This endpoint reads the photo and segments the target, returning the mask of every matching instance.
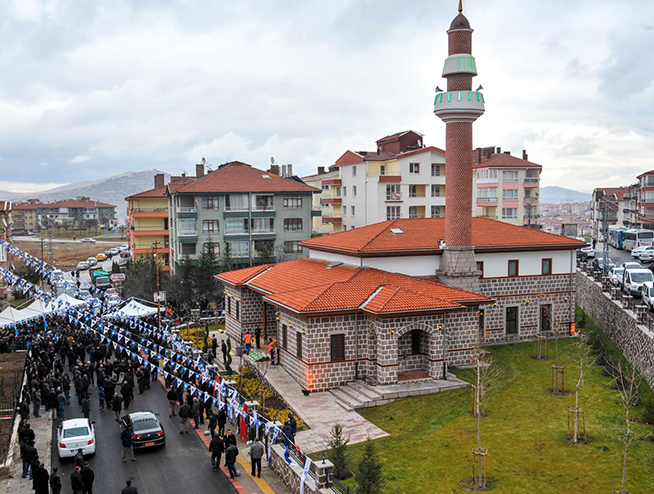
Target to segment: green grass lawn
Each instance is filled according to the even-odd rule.
[[[553,396],[547,392],[551,382],[554,347],[553,341],[548,344],[549,360],[534,360],[535,344],[531,343],[492,347],[488,348],[501,370],[500,382],[488,399],[488,416],[482,419],[482,447],[489,448],[488,471],[494,493],[564,493],[605,494],[619,489],[621,481],[623,446],[620,434],[626,429],[618,392],[609,388],[610,378],[605,376],[601,367],[593,366],[587,374],[586,384],[581,393],[580,406],[585,409],[589,444],[577,447],[566,439],[567,419],[566,408],[574,405],[574,396]],[[476,418],[470,415],[471,391],[467,388],[439,394],[404,399],[385,406],[363,410],[361,414],[392,435],[375,441],[378,450],[383,459],[387,493],[451,493],[466,492],[460,485],[462,479],[471,477],[471,450],[476,444]],[[627,481],[627,488],[633,493],[654,492],[654,443],[642,438],[652,432],[652,426],[635,424],[636,438],[631,445]],[[572,390],[579,373],[572,359],[572,339],[564,338],[559,340],[561,360],[566,366],[566,389]],[[361,444],[348,446],[351,470],[355,470],[362,448]],[[476,375],[474,370],[460,370],[456,375],[472,383]],[[355,486],[351,478],[346,484]]]

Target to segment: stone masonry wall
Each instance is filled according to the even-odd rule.
[[[578,288],[577,303],[597,325],[601,327],[611,340],[621,351],[628,361],[638,369],[650,387],[654,389],[654,333],[645,326],[639,324],[636,314],[630,310],[623,309],[618,300],[611,300],[610,294],[602,291],[601,283],[597,282],[582,272],[578,272],[577,277]]]
[[[480,279],[480,293],[493,298],[497,301],[497,306],[489,305],[481,306],[484,310],[486,335],[485,339],[486,343],[499,344],[533,340],[539,334],[549,337],[555,336],[553,330],[557,328],[561,335],[569,332],[569,323],[573,320],[576,288],[575,275],[572,280],[572,299],[571,295],[570,276],[565,275]],[[518,306],[519,329],[517,334],[505,334],[505,311],[508,306]],[[551,331],[542,331],[540,323],[540,307],[544,304],[552,304]]]

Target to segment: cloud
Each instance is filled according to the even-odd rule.
[[[40,192],[44,191],[61,186],[68,184],[64,183],[40,183],[22,182],[4,181],[0,181],[0,189],[5,191],[19,193],[28,192]]]
[[[75,164],[79,164],[91,160],[91,157],[86,155],[77,155],[71,159],[69,163]]]

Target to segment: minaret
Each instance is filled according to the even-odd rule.
[[[445,246],[438,275],[445,282],[458,287],[470,290],[477,290],[479,274],[477,270],[472,242],[472,175],[473,171],[472,158],[472,123],[484,113],[484,97],[479,91],[472,91],[472,79],[477,73],[476,64],[471,52],[472,30],[469,22],[463,14],[462,2],[459,0],[459,13],[452,22],[448,31],[448,56],[444,63],[443,77],[447,78],[447,92],[437,92],[434,104],[434,113],[446,123],[446,219]]]

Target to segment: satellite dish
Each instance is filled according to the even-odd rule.
[[[274,157],[271,157],[270,160],[272,166],[275,162],[275,161]]]
[[[201,160],[202,165],[205,165],[207,162],[205,158],[203,156]]]

